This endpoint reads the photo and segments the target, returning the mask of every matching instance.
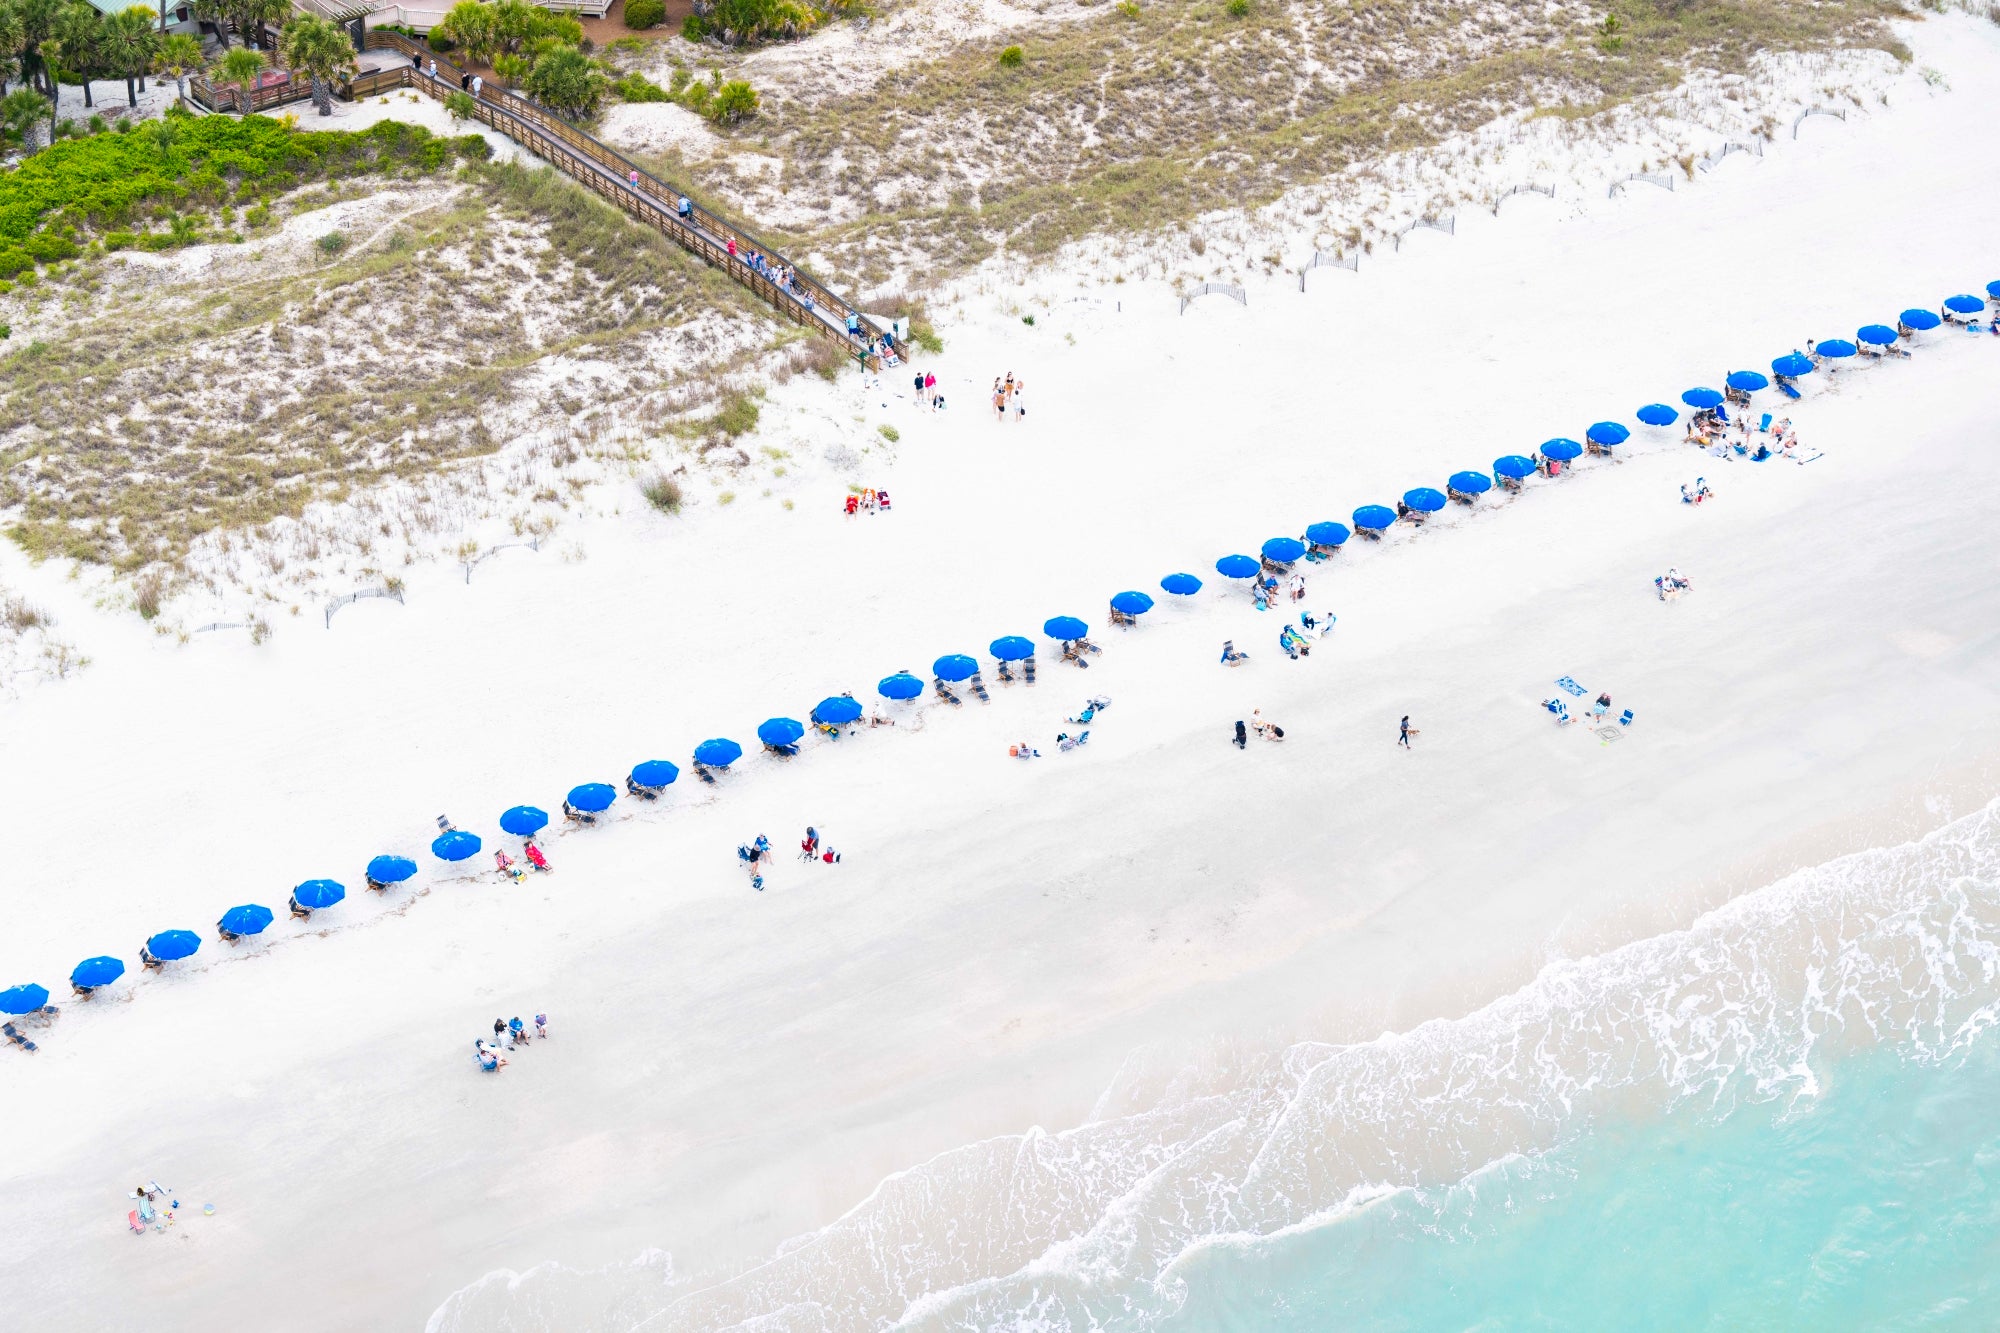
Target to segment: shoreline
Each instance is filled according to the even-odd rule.
[[[25,1317],[51,1328],[94,1326],[140,1297],[163,1329],[206,1324],[218,1307],[287,1309],[300,1327],[409,1326],[484,1272],[667,1251],[675,1274],[730,1272],[839,1217],[891,1174],[971,1143],[1155,1104],[1287,1039],[1364,1040],[1506,995],[1546,963],[1661,934],[1798,866],[1817,863],[2000,793],[1999,587],[1963,575],[1993,562],[1997,537],[1973,497],[1999,480],[2000,338],[1932,340],[1912,363],[1844,370],[1791,409],[1822,462],[1763,466],[1651,445],[1308,572],[1310,607],[1339,614],[1335,633],[1293,664],[1240,590],[1158,608],[1085,674],[1045,661],[1039,684],[745,774],[550,844],[558,873],[523,886],[436,878],[423,896],[328,914],[322,937],[288,938],[67,1011],[34,1061],[0,1068],[0,1097],[24,1150],[6,1169],[0,1223],[25,1241],[0,1267]],[[474,816],[627,766],[680,734],[744,733],[755,718],[1072,610],[1101,623],[1101,597],[1279,528],[1275,513],[1377,499],[1646,397],[1811,319],[1834,333],[1953,267],[1984,206],[1971,167],[1903,206],[1931,225],[1930,250],[1772,308],[1826,264],[1878,255],[1879,220],[1854,221],[1917,134],[1949,131],[1991,98],[1974,83],[1928,110],[1714,185],[1695,211],[1644,203],[1603,222],[1494,229],[1322,299],[1110,322],[1102,310],[1038,330],[971,323],[949,358],[961,380],[1013,362],[1032,386],[1033,426],[914,416],[890,382],[850,406],[903,428],[894,514],[857,523],[766,508],[719,542],[715,515],[597,525],[589,562],[507,561],[451,598],[344,612],[339,633],[196,657],[142,644],[19,712],[0,782],[36,880],[10,891],[10,957],[85,956],[355,860],[361,840],[420,839],[432,811]],[[1566,673],[1638,714],[1615,745],[1553,726],[1535,704]],[[764,895],[751,893],[729,850],[759,830],[783,849],[810,822],[846,855],[833,871],[778,862]],[[119,1198],[146,1177],[219,1205],[166,1241],[123,1233]],[[468,1052],[494,1015],[545,1011],[556,1034],[488,1080]],[[54,800],[129,751],[131,806]],[[1058,719],[1093,692],[1113,696],[1084,751],[1051,754]],[[1284,745],[1229,746],[1227,724],[1259,706],[1288,729]],[[1809,256],[1767,252],[1801,218],[1849,218]],[[1629,309],[1595,315],[1588,285],[1624,271]],[[1689,598],[1661,605],[1649,579],[1674,563],[1697,580]],[[1435,343],[1444,371],[1405,366],[1398,337]],[[1742,307],[1742,326],[1701,322],[1714,287]],[[1698,512],[1671,497],[1699,471],[1718,491]],[[1560,272],[1577,291],[1530,291],[1524,272]],[[1214,661],[1226,636],[1254,653],[1236,673]],[[1399,713],[1423,730],[1414,754],[1393,748]],[[1037,763],[1000,762],[1023,735],[1045,746]],[[1062,536],[1024,541],[1026,505]]]

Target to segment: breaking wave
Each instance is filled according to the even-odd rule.
[[[1685,1107],[1719,1117],[1744,1101],[1788,1104],[1817,1095],[1816,1055],[1886,1044],[1913,1060],[1938,1061],[1974,1042],[2000,1012],[2000,803],[1909,844],[1860,853],[1800,871],[1704,915],[1688,928],[1585,959],[1551,963],[1530,984],[1472,1013],[1355,1045],[1304,1043],[1245,1065],[1229,1085],[1054,1133],[1032,1130],[962,1147],[888,1178],[845,1216],[726,1282],[654,1292],[644,1315],[620,1292],[618,1328],[767,1330],[1148,1328],[1177,1310],[1185,1293],[1175,1266],[1206,1249],[1326,1224],[1387,1195],[1449,1185],[1560,1144],[1611,1112],[1658,1114]],[[565,1328],[607,1307],[568,1282],[564,1300],[580,1300]],[[439,1324],[432,1330],[541,1327],[531,1322]],[[517,1279],[509,1299],[551,1308]]]

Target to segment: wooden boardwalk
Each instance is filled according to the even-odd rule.
[[[848,354],[874,369],[881,365],[875,348],[885,331],[805,270],[732,221],[691,201],[684,215],[678,205],[685,194],[558,115],[506,89],[487,83],[476,103],[475,118],[518,143],[594,193],[746,285],[786,318],[841,344]],[[392,68],[364,72],[337,87],[344,100],[357,100],[396,88],[411,88],[440,100],[459,90],[464,70],[401,34],[372,31],[365,36],[366,49],[398,52],[404,60]],[[311,91],[305,80],[286,80],[248,93],[214,88],[198,75],[190,80],[192,95],[210,110],[250,112],[307,99]],[[793,282],[784,287],[746,261],[751,253],[763,256],[767,269],[789,268]],[[425,72],[436,61],[437,78]]]

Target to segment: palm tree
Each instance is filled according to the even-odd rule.
[[[160,43],[151,9],[144,6],[132,6],[103,18],[100,45],[107,71],[125,80],[129,106],[137,108],[136,80],[151,67]]]
[[[234,48],[227,51],[214,70],[217,82],[236,85],[239,110],[244,114],[249,114],[251,107],[250,99],[257,79],[265,67],[264,57],[259,52],[244,48]]]
[[[332,115],[332,100],[329,83],[344,75],[351,75],[356,69],[355,52],[350,38],[342,28],[316,15],[300,13],[285,28],[280,40],[280,57],[291,71],[306,73],[311,83],[312,99],[322,116]]]
[[[25,86],[8,93],[0,102],[0,124],[20,134],[25,148],[32,153],[35,147],[35,128],[49,113],[49,103],[34,89]]]
[[[290,0],[227,0],[234,23],[247,46],[263,49],[262,31],[265,26],[283,24],[293,11]]]
[[[15,0],[9,7],[19,29],[18,37],[22,79],[32,86],[40,87],[46,96],[55,96],[55,81],[48,68],[49,56],[42,53],[41,46],[55,39],[57,24],[64,7],[64,0]]]
[[[23,32],[19,18],[8,4],[0,3],[0,98],[4,98],[8,90],[8,85],[16,73],[17,65],[16,57],[23,47]]]
[[[80,78],[85,107],[93,107],[92,80],[100,74],[103,60],[103,16],[84,0],[73,0],[61,7],[54,16],[50,36],[40,44],[52,96],[59,101],[60,71],[66,70]]]
[[[157,72],[175,79],[181,103],[185,103],[187,90],[186,77],[189,73],[201,69],[205,63],[203,50],[198,40],[186,34],[176,34],[164,38],[154,58],[153,67]]]

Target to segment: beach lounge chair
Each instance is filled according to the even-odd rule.
[[[1090,664],[1085,658],[1083,650],[1076,641],[1067,641],[1062,645],[1061,661],[1072,663],[1083,669],[1088,669]]]
[[[697,777],[706,784],[714,785],[716,780],[713,774],[706,765],[695,761],[692,766]]]
[[[1123,627],[1128,627],[1137,623],[1135,617],[1113,608],[1109,612],[1109,619],[1111,624]]]
[[[799,752],[797,744],[776,744],[764,743],[765,750],[782,758],[796,757]]]
[[[1021,663],[1026,684],[1033,685],[1036,679],[1036,659],[1032,656],[1022,659]]]
[[[946,683],[941,679],[934,679],[934,692],[937,697],[955,707],[963,706],[961,699],[947,687]]]
[[[1003,661],[997,664],[997,676],[1004,685],[1014,683],[1015,678],[1009,664]]]
[[[26,1052],[31,1053],[38,1051],[38,1046],[17,1029],[13,1023],[0,1024],[0,1035],[4,1035],[7,1041],[19,1047]]]
[[[644,786],[636,782],[629,774],[625,782],[627,795],[646,800],[657,800],[662,792],[661,788]]]
[[[991,703],[990,696],[979,672],[975,671],[967,683],[974,695],[983,703]]]

